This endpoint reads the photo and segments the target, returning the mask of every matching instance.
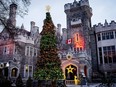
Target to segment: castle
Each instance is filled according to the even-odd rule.
[[[92,9],[89,4],[89,0],[82,0],[78,1],[74,0],[74,2],[72,3],[68,3],[64,5],[64,10],[66,14],[67,24],[67,28],[61,28],[61,24],[58,24],[56,28],[56,33],[58,41],[58,48],[60,49],[58,55],[61,60],[61,67],[63,71],[66,80],[74,80],[74,76],[80,77],[80,75],[89,79],[91,79],[96,76],[96,74],[102,73],[109,74],[109,73],[115,75],[116,73],[116,49],[115,45],[116,41],[116,22],[112,21],[108,24],[106,20],[104,24],[104,25],[99,23],[98,25],[91,26]],[[35,22],[31,21],[30,25],[31,27],[30,31],[27,31],[24,27],[24,25],[21,26],[21,28],[13,28],[16,27],[16,13],[17,5],[15,4],[11,4],[10,6],[10,10],[8,22],[8,28],[4,28],[1,33],[0,36],[0,62],[2,67],[7,65],[8,62],[9,64],[8,71],[8,76],[11,78],[15,79],[20,73],[23,79],[27,79],[29,76],[33,77],[33,73],[35,69],[36,60],[37,56],[39,53],[39,44],[41,36],[40,35],[39,31],[39,27],[35,26]],[[68,72],[68,69],[72,70],[70,71],[72,72]],[[60,30],[62,30],[62,35],[60,31]]]

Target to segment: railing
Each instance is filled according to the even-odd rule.
[[[75,84],[74,80],[67,80],[66,79],[65,84]]]

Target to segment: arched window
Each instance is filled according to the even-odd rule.
[[[11,71],[11,77],[17,77],[18,69],[17,68],[13,68]]]

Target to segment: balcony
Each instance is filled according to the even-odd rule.
[[[71,25],[78,25],[82,23],[81,19],[74,19],[71,21]]]

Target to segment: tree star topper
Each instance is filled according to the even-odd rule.
[[[51,8],[48,4],[46,7],[46,11],[49,12]]]

